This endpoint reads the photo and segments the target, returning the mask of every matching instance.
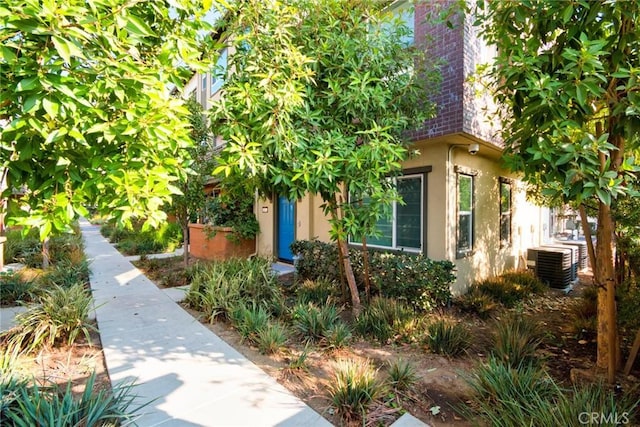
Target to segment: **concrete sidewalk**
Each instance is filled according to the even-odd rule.
[[[141,402],[154,401],[143,410],[143,416],[137,420],[138,426],[331,426],[326,420],[186,312],[167,295],[150,281],[100,235],[98,226],[93,226],[83,220],[81,225],[91,269],[91,285],[95,299],[97,320],[108,371],[113,384],[134,381]]]

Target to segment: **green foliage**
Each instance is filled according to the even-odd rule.
[[[256,257],[248,260],[242,259],[232,259],[218,262],[208,263],[196,272],[185,300],[192,308],[202,311],[208,320],[213,321],[219,317],[228,319],[234,308],[241,304],[248,305],[265,305],[271,314],[280,315],[284,309],[284,299],[278,284],[277,277],[273,271],[269,259]]]
[[[180,91],[194,70],[207,70],[215,60],[216,45],[208,35],[210,27],[202,17],[208,12],[202,5],[185,0],[149,2],[78,0],[48,2],[44,5],[22,0],[8,0],[0,8],[0,38],[3,42],[0,72],[1,90],[0,117],[6,121],[0,139],[5,149],[0,157],[3,169],[7,172],[5,198],[17,189],[25,189],[25,197],[10,198],[7,220],[9,224],[21,223],[40,229],[40,238],[68,230],[68,225],[79,215],[89,216],[85,205],[94,206],[99,212],[116,216],[125,222],[135,218],[145,218],[149,224],[158,224],[166,218],[159,208],[179,190],[171,183],[184,173],[183,159],[190,142],[188,112],[182,99],[170,96],[167,84],[175,85]]]
[[[356,332],[362,336],[373,338],[382,344],[386,344],[389,341],[404,338],[404,333],[412,330],[406,326],[412,323],[416,316],[415,312],[402,301],[381,297],[374,297],[369,304],[365,306],[361,313],[357,316],[355,326]]]
[[[17,301],[27,302],[33,300],[36,292],[36,284],[30,280],[25,280],[19,272],[13,272],[0,272],[0,303],[3,305],[16,305]]]
[[[16,319],[18,326],[2,334],[7,338],[10,347],[26,353],[35,351],[44,346],[54,346],[61,343],[72,344],[81,334],[90,342],[90,331],[95,331],[95,327],[88,318],[92,303],[92,297],[82,284],[77,284],[67,288],[54,285],[43,293],[38,304],[29,307],[27,311],[18,315]]]
[[[638,315],[638,307],[640,307],[640,283],[637,281],[628,281],[619,287],[619,294],[617,299],[618,303],[618,313],[620,326],[630,332],[640,329],[640,319]]]
[[[370,273],[374,292],[384,297],[398,299],[412,305],[417,309],[423,311],[446,305],[451,299],[450,286],[456,278],[453,273],[454,265],[448,261],[434,261],[420,255],[414,255],[403,253],[385,253],[376,251],[370,254]],[[334,245],[318,241],[296,241],[291,246],[292,251],[300,256],[296,262],[296,271],[300,278],[314,280],[322,279],[336,282],[340,281],[339,270],[334,267],[338,264],[337,249]],[[354,271],[360,288],[364,282],[363,273],[362,253],[360,249],[350,249],[350,256],[353,262]]]
[[[400,391],[409,390],[416,384],[419,378],[418,378],[415,367],[407,361],[400,359],[389,362],[388,373],[389,381],[393,388]]]
[[[352,330],[350,326],[346,323],[342,321],[337,321],[326,329],[324,333],[324,338],[323,343],[325,347],[332,349],[338,349],[343,348],[349,345],[353,337]]]
[[[29,267],[36,268],[42,267],[42,244],[38,238],[38,230],[34,228],[30,228],[25,231],[17,229],[10,229],[6,234],[7,240],[5,243],[5,260],[7,263],[16,262],[22,263]],[[58,263],[77,263],[83,260],[84,256],[83,252],[84,246],[80,233],[75,229],[74,232],[61,234],[53,237],[49,240],[49,251],[50,263],[54,265]]]
[[[38,238],[38,233],[36,229],[31,229],[25,235],[21,229],[13,229],[9,228],[5,233],[6,240],[4,244],[4,259],[5,263],[24,262],[26,256],[33,256],[32,253],[41,251],[41,245]],[[41,266],[41,260],[40,263],[36,265],[32,262],[26,263],[27,265],[36,266]]]
[[[487,363],[479,366],[466,379],[473,392],[465,407],[461,408],[461,412],[469,419],[489,425],[509,427],[517,427],[525,425],[548,426],[565,426],[578,427],[582,425],[598,425],[613,426],[623,424],[633,424],[635,420],[635,412],[639,402],[631,397],[633,393],[617,396],[603,384],[596,384],[564,390],[542,369],[533,365],[523,365],[512,367],[492,358]],[[592,414],[596,414],[597,418],[590,418]]]
[[[463,324],[459,323],[454,323],[440,319],[428,325],[426,340],[430,350],[435,353],[441,354],[454,357],[462,354],[469,348],[471,341],[471,336]]]
[[[0,389],[2,393],[2,399],[0,405],[0,419],[9,427],[46,426],[78,426],[95,427],[115,425],[133,422],[144,405],[136,407],[134,403],[137,397],[133,393],[133,384],[122,384],[114,386],[111,390],[97,390],[95,386],[95,373],[91,373],[88,379],[83,392],[80,396],[73,395],[71,381],[63,390],[54,384],[46,387],[42,387],[24,380],[11,377],[1,377],[0,382]]]
[[[102,224],[101,233],[122,252],[127,255],[140,255],[167,252],[171,252],[182,244],[182,230],[178,224],[170,222],[164,222],[159,227],[143,230],[143,226],[140,222],[135,224],[130,228],[119,226],[112,222]]]
[[[597,294],[598,288],[595,286],[589,286],[584,288],[582,295],[573,302],[569,309],[569,315],[571,319],[571,325],[575,333],[579,336],[585,334],[595,333],[597,326]],[[627,306],[620,300],[619,312],[621,317],[626,315],[625,311]],[[635,312],[638,306],[632,310]],[[634,313],[633,318],[637,317]]]
[[[328,332],[339,320],[339,313],[337,307],[331,304],[318,306],[312,303],[306,304],[297,304],[291,311],[291,315],[294,329],[299,333],[306,342],[319,342],[326,338]]]
[[[345,360],[341,360],[337,362],[335,377],[328,387],[329,396],[337,414],[348,421],[360,419],[364,420],[366,411],[370,404],[380,397],[384,390],[383,384],[377,377],[377,372],[368,361]]]
[[[476,286],[472,286],[467,292],[468,293],[462,295],[455,299],[455,304],[460,307],[464,311],[474,313],[478,315],[482,319],[488,319],[495,311],[499,305],[492,297],[484,293]]]
[[[529,292],[523,287],[518,286],[508,282],[499,278],[491,278],[483,280],[473,285],[479,292],[488,296],[506,307],[513,307],[518,303],[529,297]]]
[[[64,261],[56,263],[53,267],[45,271],[44,275],[38,280],[43,284],[45,288],[51,285],[63,287],[70,287],[77,284],[85,285],[89,283],[89,272],[90,274],[89,263],[84,259],[78,263],[73,263],[69,261]]]
[[[536,351],[541,342],[541,331],[539,325],[532,319],[519,314],[508,314],[503,317],[496,320],[494,340],[494,345],[492,352],[496,359],[512,367],[516,367],[526,364],[534,364],[538,362],[536,355]]]
[[[273,323],[269,322],[258,330],[257,335],[255,340],[261,353],[266,354],[270,354],[277,353],[285,344],[288,338],[287,329],[279,323]]]
[[[253,239],[259,232],[259,225],[253,210],[254,206],[254,201],[253,194],[240,187],[236,187],[233,191],[225,193],[217,197],[213,198],[206,204],[204,214],[210,224],[214,226],[227,227],[233,228],[233,233],[228,235],[228,238],[237,241],[240,239]]]
[[[296,285],[295,292],[297,302],[302,304],[311,303],[322,305],[330,302],[336,297],[335,293],[339,289],[339,285],[326,279],[321,279],[319,278],[314,280],[306,279],[301,283]]]
[[[231,321],[242,337],[252,343],[256,343],[259,331],[265,328],[269,322],[269,312],[261,305],[256,305],[246,306],[241,303],[238,306],[234,308],[231,314]]]
[[[513,270],[502,273],[499,278],[515,287],[521,288],[533,294],[543,294],[548,288],[548,286],[537,278],[531,271],[521,271]]]

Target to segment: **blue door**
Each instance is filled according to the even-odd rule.
[[[293,255],[290,248],[290,244],[295,240],[295,202],[289,200],[285,197],[279,195],[278,200],[277,231],[277,254],[279,259],[288,262],[293,262]]]

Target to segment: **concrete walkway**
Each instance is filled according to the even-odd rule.
[[[150,281],[100,235],[98,226],[93,226],[83,220],[81,226],[86,245],[86,253],[91,263],[91,286],[95,297],[97,319],[108,370],[113,385],[134,380],[141,403],[155,399],[150,405],[143,409],[143,416],[136,421],[139,426],[331,426],[327,421],[238,352],[197,321]]]

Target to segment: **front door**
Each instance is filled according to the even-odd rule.
[[[284,197],[279,195],[278,200],[277,229],[277,255],[280,260],[287,262],[293,262],[293,255],[290,248],[291,243],[295,240],[295,201],[291,201]]]

